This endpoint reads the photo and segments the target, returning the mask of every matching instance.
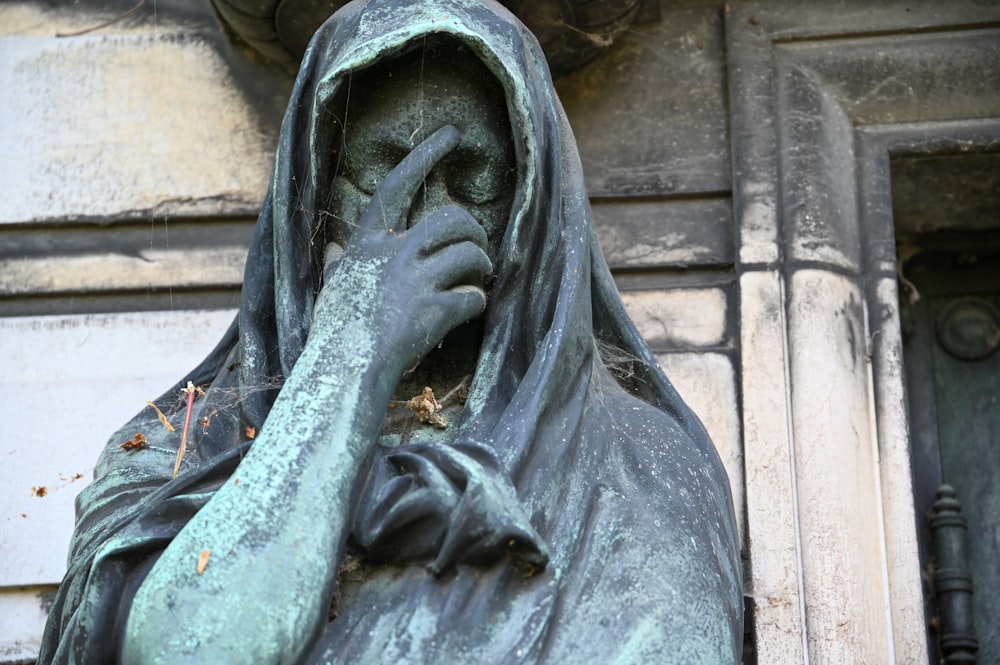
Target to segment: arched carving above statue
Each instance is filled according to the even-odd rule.
[[[617,34],[636,25],[659,20],[660,12],[659,0],[501,0],[535,35],[542,47],[554,76],[564,75],[593,60],[612,44]],[[320,25],[340,7],[347,4],[346,0],[211,0],[221,19],[234,33],[256,51],[276,62],[290,68],[296,68],[313,34]]]

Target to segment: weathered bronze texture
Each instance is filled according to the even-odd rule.
[[[930,522],[932,534],[935,565],[933,580],[939,615],[939,644],[944,661],[948,665],[977,662],[976,653],[978,647],[973,616],[973,581],[966,554],[966,541],[967,521],[961,513],[961,507],[951,486],[943,484],[938,491],[938,498],[933,507]]]
[[[81,501],[70,569],[51,611],[41,662],[621,662],[732,663],[740,660],[742,608],[738,541],[727,475],[702,425],[678,395],[626,315],[596,241],[576,149],[537,41],[509,12],[493,2],[374,0],[350,4],[323,25],[307,52],[282,128],[272,185],[249,253],[239,317],[213,354],[181,382],[204,390],[193,408],[194,427],[178,474],[172,473],[183,434],[164,432],[152,408],[142,412],[120,432],[143,432],[147,446],[125,451],[113,436]],[[157,404],[165,410],[178,394],[171,390]]]
[[[904,235],[905,247],[910,254],[903,275],[912,284],[904,290],[906,320],[905,357],[909,366],[908,386],[914,481],[920,514],[927,514],[937,499],[937,490],[943,483],[952,486],[967,524],[964,549],[976,592],[971,597],[979,662],[996,662],[1000,649],[1000,600],[991,591],[1000,583],[998,523],[1000,504],[996,481],[1000,466],[996,443],[1000,424],[997,397],[1000,386],[1000,355],[993,349],[997,332],[994,314],[1000,307],[1000,241],[995,232],[963,229],[946,233]],[[960,158],[949,159],[948,177],[956,179],[963,163]],[[984,161],[973,154],[973,179]],[[928,619],[937,615],[936,602],[929,598]],[[933,562],[930,548],[923,555],[925,567]],[[971,216],[958,213],[952,218],[962,223]],[[912,177],[914,167],[899,169]],[[965,199],[958,199],[960,205],[972,205]],[[933,651],[939,650],[934,633]],[[928,549],[934,544],[927,533]]]

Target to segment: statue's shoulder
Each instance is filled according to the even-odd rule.
[[[684,404],[678,404],[676,409],[664,408],[654,405],[616,384],[598,388],[596,397],[593,401],[603,413],[603,418],[617,430],[618,435],[634,442],[655,445],[697,443],[697,439],[704,433],[699,425],[694,433],[681,419],[690,419],[690,412]]]
[[[654,405],[616,385],[602,388],[593,401],[598,407],[591,412],[589,419],[601,421],[593,426],[592,432],[599,433],[610,445],[609,454],[619,459],[636,482],[647,487],[662,486],[677,489],[678,483],[719,488],[721,496],[728,487],[728,478],[716,448],[701,423],[685,404],[679,402],[674,408]]]

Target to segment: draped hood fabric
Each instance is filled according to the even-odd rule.
[[[305,56],[282,127],[272,182],[249,253],[239,316],[213,354],[156,403],[163,411],[178,410],[177,391],[189,381],[208,388],[196,404],[192,441],[178,477],[171,474],[181,435],[164,431],[152,409],[146,409],[112,438],[98,464],[93,483],[80,495],[69,569],[49,615],[40,662],[113,663],[132,596],[156,557],[236,469],[306,343],[314,301],[323,283],[323,238],[348,232],[323,213],[336,158],[328,150],[338,130],[327,111],[349,88],[351,74],[421,47],[427,38],[453,40],[480,59],[505,89],[518,170],[514,203],[495,265],[480,354],[453,449],[498,488],[499,503],[476,503],[453,529],[475,532],[478,521],[524,541],[539,565],[528,571],[506,559],[456,565],[433,576],[422,565],[363,562],[341,580],[335,619],[318,627],[308,662],[684,662],[738,662],[742,640],[739,550],[727,476],[702,425],[677,394],[626,315],[596,240],[575,143],[536,40],[506,9],[490,0],[375,0],[349,3],[318,30]],[[139,431],[150,443],[136,452],[119,447]],[[438,451],[428,457],[450,460],[451,453]],[[415,445],[407,454],[421,456],[427,449]]]

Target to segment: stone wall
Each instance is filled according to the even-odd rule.
[[[270,99],[236,79],[242,75],[210,12],[191,3],[163,3],[101,30],[75,36],[58,36],[102,23],[124,9],[112,3],[81,5],[13,2],[0,5],[0,281],[0,363],[7,377],[0,389],[3,463],[0,475],[0,663],[34,660],[48,599],[65,571],[75,495],[88,482],[98,455],[110,435],[145,405],[170,387],[212,348],[232,319],[250,232],[268,181],[278,116]],[[271,74],[275,91],[288,84]]]
[[[996,30],[1000,9],[991,2],[799,3],[662,0],[662,20],[622,33],[604,57],[556,83],[580,146],[599,237],[628,311],[677,386],[710,431],[731,477],[743,541],[752,651],[761,663],[928,663],[912,494],[900,350],[888,157],[891,150],[1000,144],[1000,55]],[[4,463],[0,470],[0,662],[30,661],[36,652],[47,601],[64,571],[74,497],[90,476],[97,454],[117,427],[172,385],[214,345],[235,313],[246,245],[267,186],[278,123],[292,78],[226,40],[206,0],[160,0],[98,31],[60,37],[108,21],[133,7],[131,0],[7,2],[0,7],[0,365],[7,370],[0,397]]]

